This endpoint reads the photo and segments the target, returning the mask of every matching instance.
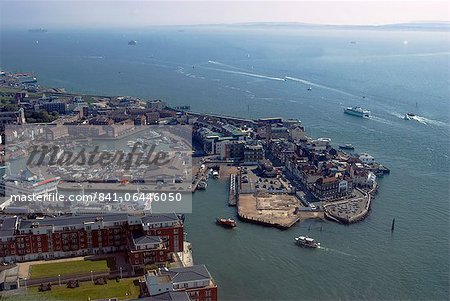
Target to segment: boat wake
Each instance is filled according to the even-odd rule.
[[[394,125],[394,123],[386,119],[371,115],[369,118],[370,120],[374,120],[374,121],[389,125]]]
[[[446,123],[441,121],[432,119],[417,115],[413,116],[411,116],[410,119],[412,121],[416,121],[422,124],[426,125],[430,125],[442,127],[447,127],[450,125]],[[398,113],[393,113],[393,115],[401,119],[404,119],[405,117],[405,116]]]
[[[354,257],[358,257],[358,256],[344,252],[338,250],[325,247],[321,246],[320,246],[317,248],[328,252],[334,252],[342,255]]]
[[[86,56],[83,58],[90,59],[102,59],[105,57],[101,56]]]
[[[319,88],[324,89],[342,94],[349,96],[356,97],[358,96],[339,89],[331,87],[316,83],[306,80],[298,78],[287,76],[285,76],[285,79],[301,83],[307,85]]]
[[[203,67],[206,69],[227,73],[241,75],[257,78],[264,79],[272,80],[277,81],[284,81],[284,79],[282,78],[270,76],[268,76],[260,74],[247,72],[241,71],[229,70],[225,69],[215,68]]]
[[[226,67],[228,68],[237,70],[246,71],[245,69],[238,67],[223,63],[217,61],[209,60],[208,63],[211,64],[219,66]]]
[[[196,75],[194,74],[185,72],[185,71],[184,67],[179,66],[176,70],[177,73],[184,75],[187,77],[197,79],[205,79],[205,77]]]

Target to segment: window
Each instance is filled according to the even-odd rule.
[[[211,291],[210,290],[206,290],[205,292],[205,296],[208,297],[212,296],[211,295]]]

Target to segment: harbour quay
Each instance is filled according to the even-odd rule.
[[[229,170],[231,165],[238,170],[229,176],[229,205],[236,205],[237,216],[240,220],[283,229],[287,229],[299,221],[312,218],[327,219],[341,223],[349,224],[363,220],[370,211],[370,205],[378,186],[377,178],[390,173],[389,169],[376,161],[374,157],[365,152],[359,153],[343,151],[334,146],[330,138],[314,138],[308,136],[300,120],[274,117],[251,120],[211,114],[187,113],[193,125],[193,138],[198,152],[202,153],[201,166],[208,162],[208,167],[203,167],[202,181],[206,183],[213,163],[221,169]]]

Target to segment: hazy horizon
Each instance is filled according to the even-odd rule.
[[[11,1],[0,0],[2,28],[29,28],[42,27],[49,28],[53,27],[64,28],[100,28],[113,27],[134,28],[150,26],[179,25],[183,26],[194,25],[221,25],[247,23],[305,23],[317,25],[381,25],[418,22],[450,22],[449,5],[446,1],[396,1],[392,2],[376,1],[365,2],[359,1],[322,1],[318,2],[296,1],[290,2],[248,1],[232,1],[228,2],[216,1],[204,2],[182,1],[168,1],[164,2],[154,1],[122,2],[122,1]]]

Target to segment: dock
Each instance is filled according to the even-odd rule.
[[[230,174],[230,179],[229,194],[228,205],[231,206],[236,206],[237,202],[238,195],[237,190],[237,176],[234,174]]]

